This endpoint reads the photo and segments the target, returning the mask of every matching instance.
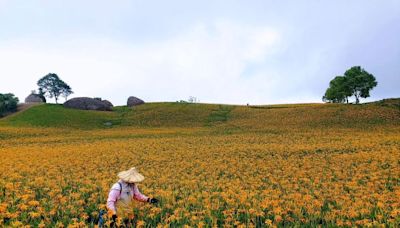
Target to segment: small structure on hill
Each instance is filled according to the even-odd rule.
[[[41,94],[35,94],[37,93],[32,92],[29,96],[25,98],[25,103],[46,103],[46,98],[45,100],[44,96],[39,95]]]
[[[137,106],[145,103],[144,101],[136,97],[132,96],[130,96],[127,101],[127,106],[130,107]]]
[[[106,100],[101,100],[101,98],[100,98],[79,97],[73,98],[69,100],[64,103],[64,107],[69,108],[84,110],[88,110],[107,111],[112,111],[113,105],[112,103]]]

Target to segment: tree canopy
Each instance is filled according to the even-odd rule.
[[[360,98],[366,98],[370,96],[370,90],[377,86],[377,82],[374,76],[363,69],[359,66],[354,66],[347,70],[344,74],[344,76],[337,76],[332,80],[331,80],[328,88],[325,93],[322,99],[326,102],[340,103],[347,102],[349,97],[354,96],[356,100],[356,104],[360,103],[359,102]]]
[[[63,96],[67,99],[68,96],[73,93],[73,92],[70,86],[58,77],[58,75],[54,73],[49,73],[38,81],[37,84],[39,86],[39,90],[43,96],[47,96],[51,98],[55,98],[56,103],[58,103],[59,96]]]
[[[17,107],[19,101],[17,97],[13,96],[15,95],[10,93],[5,94],[1,94],[0,92],[0,117],[4,114],[8,112],[12,112],[16,111]]]
[[[351,96],[347,87],[347,78],[343,76],[337,76],[332,80],[331,79],[330,84],[323,98],[324,101],[330,101],[334,103],[343,103],[344,101],[348,102],[348,97]]]

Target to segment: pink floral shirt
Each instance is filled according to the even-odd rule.
[[[132,198],[142,202],[146,202],[147,201],[149,197],[146,196],[141,193],[138,188],[136,184],[129,184],[121,180],[119,181],[113,185],[109,193],[107,201],[107,208],[115,213],[117,212],[116,203],[117,201],[121,199],[121,196],[124,191],[129,191],[129,195],[132,196],[129,200],[133,199]],[[122,186],[122,190],[121,192],[121,187],[119,186]],[[121,185],[118,184],[121,183]]]

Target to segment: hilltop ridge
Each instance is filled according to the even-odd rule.
[[[253,129],[277,127],[283,125],[307,125],[311,127],[339,125],[348,126],[367,126],[379,124],[393,124],[398,125],[400,121],[400,99],[387,99],[375,102],[358,105],[344,104],[291,104],[256,106],[244,106],[211,104],[166,102],[160,103],[149,103],[133,108],[123,106],[115,107],[112,112],[88,111],[69,109],[53,104],[46,104],[33,106],[22,112],[16,113],[0,120],[0,126],[31,127],[49,127],[60,128],[91,129],[125,127],[139,127],[144,128],[159,127],[196,127],[227,126]]]

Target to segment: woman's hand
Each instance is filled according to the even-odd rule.
[[[157,204],[159,201],[155,198],[148,198],[147,201],[148,202],[152,204]]]
[[[113,214],[111,220],[110,227],[116,227],[117,217],[117,215],[115,214]]]

